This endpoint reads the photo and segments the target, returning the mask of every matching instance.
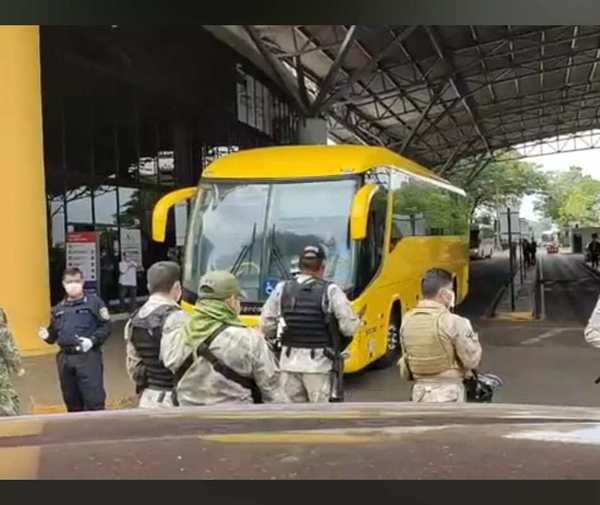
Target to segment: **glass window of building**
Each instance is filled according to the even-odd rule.
[[[72,226],[72,231],[84,231],[93,229],[92,206],[91,190],[89,186],[80,186],[66,190],[67,212],[68,225]]]
[[[256,128],[262,131],[266,130],[265,129],[264,124],[264,109],[263,92],[264,86],[258,81],[256,81],[255,86],[255,93],[256,101],[255,99],[256,109]]]
[[[118,191],[119,193],[119,221],[121,227],[140,227],[141,190],[136,188],[123,187],[119,187]]]
[[[65,209],[64,194],[59,195],[51,196],[49,198],[49,205],[51,228],[51,241],[52,247],[65,247]]]
[[[174,185],[176,181],[174,147],[174,135],[173,126],[170,118],[163,118],[157,125],[159,149],[158,154],[158,182],[162,185]]]
[[[117,225],[117,194],[116,187],[112,186],[100,186],[94,190],[94,199],[95,221],[96,225],[100,224],[105,225]]]
[[[99,235],[99,239],[100,257],[99,261],[100,271],[100,291],[102,299],[109,304],[118,300],[118,281],[119,273],[118,266],[119,260],[118,241],[119,239],[117,227],[103,226],[97,226],[96,230]]]
[[[51,253],[49,259],[50,285],[50,291],[51,303],[55,304],[60,300],[64,293],[60,282],[66,261],[66,245],[65,222],[65,203],[63,194],[55,194],[49,196],[49,204],[51,243]]]
[[[139,168],[139,178],[140,182],[156,184],[158,180],[158,135],[157,126],[154,120],[143,118],[139,126],[140,149]]]
[[[254,79],[249,75],[247,78],[247,90],[246,88],[248,98],[247,107],[247,113],[248,119],[247,124],[253,127],[256,127],[256,121],[255,98],[255,83]]]

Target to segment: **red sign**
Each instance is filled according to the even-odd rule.
[[[80,243],[95,243],[97,235],[96,232],[71,232],[67,234],[67,242]]]

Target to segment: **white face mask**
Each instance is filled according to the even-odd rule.
[[[69,297],[74,298],[79,297],[83,292],[83,284],[79,282],[70,282],[66,283],[66,282],[62,284],[65,290],[65,291]]]

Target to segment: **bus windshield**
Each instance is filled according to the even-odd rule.
[[[287,182],[267,183],[202,181],[199,186],[200,194],[191,219],[186,247],[184,274],[184,288],[195,295],[199,281],[204,272],[215,270],[226,270],[236,274],[250,302],[264,302],[278,281],[290,278],[297,272],[299,255],[303,247],[310,244],[321,245],[327,254],[325,278],[334,281],[344,289],[352,289],[354,282],[354,247],[349,235],[349,223],[352,200],[358,185],[358,178],[311,182]]]

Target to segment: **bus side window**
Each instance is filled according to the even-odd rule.
[[[396,171],[392,171],[391,176],[392,204],[392,221],[390,233],[390,237],[389,250],[392,251],[401,240],[406,236],[410,236],[415,235],[415,222],[414,215],[406,214],[404,207],[404,196],[403,191],[408,188],[409,182],[409,177],[405,174]]]

